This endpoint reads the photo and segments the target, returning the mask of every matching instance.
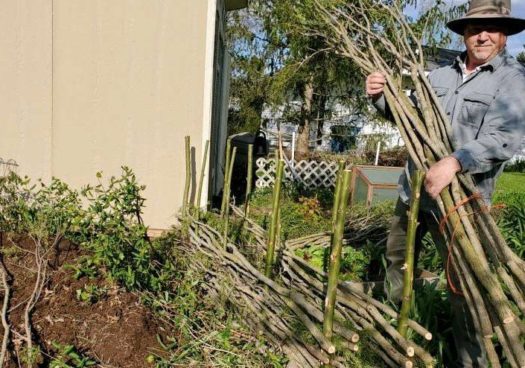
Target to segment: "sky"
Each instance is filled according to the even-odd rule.
[[[510,54],[516,56],[520,52],[524,50],[525,38],[525,31],[520,32],[522,33],[508,37],[507,42],[507,49]],[[511,16],[517,18],[525,18],[525,0],[511,0]],[[464,3],[466,1],[458,0],[449,0],[448,2],[452,4],[459,5]],[[411,15],[415,15],[416,10],[412,9],[407,11],[407,14]]]

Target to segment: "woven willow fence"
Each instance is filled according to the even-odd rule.
[[[295,160],[287,162],[285,166],[285,180],[297,182],[309,189],[322,188],[331,188],[335,187],[336,177],[338,166],[336,162],[316,161],[309,161],[303,160],[296,162]],[[274,159],[260,158],[256,161],[257,169],[256,173],[257,177],[256,184],[257,188],[263,188],[272,187],[274,183],[276,167]]]

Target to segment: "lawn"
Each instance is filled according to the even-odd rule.
[[[510,201],[514,201],[518,199],[518,198],[525,199],[525,173],[513,172],[504,172],[498,180],[496,184],[495,192],[493,198],[493,203],[499,203],[501,202],[506,203]]]
[[[513,172],[504,172],[497,182],[496,188],[496,192],[504,191],[507,192],[525,192],[525,173]]]

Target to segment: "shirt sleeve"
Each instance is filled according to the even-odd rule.
[[[387,113],[387,105],[385,97],[383,93],[376,101],[372,101],[374,106],[381,114],[386,115]]]
[[[487,172],[496,166],[510,159],[521,148],[522,138],[525,133],[525,104],[523,100],[525,93],[525,76],[522,72],[517,75],[513,73],[512,78],[507,79],[507,84],[498,91],[484,118],[483,124],[477,138],[465,144],[452,154],[460,163],[462,167],[462,171],[474,174]]]

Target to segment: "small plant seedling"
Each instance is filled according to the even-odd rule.
[[[52,342],[53,347],[58,351],[56,355],[50,363],[50,368],[83,368],[95,366],[97,362],[82,354],[76,349],[74,345],[63,345],[56,342]]]

